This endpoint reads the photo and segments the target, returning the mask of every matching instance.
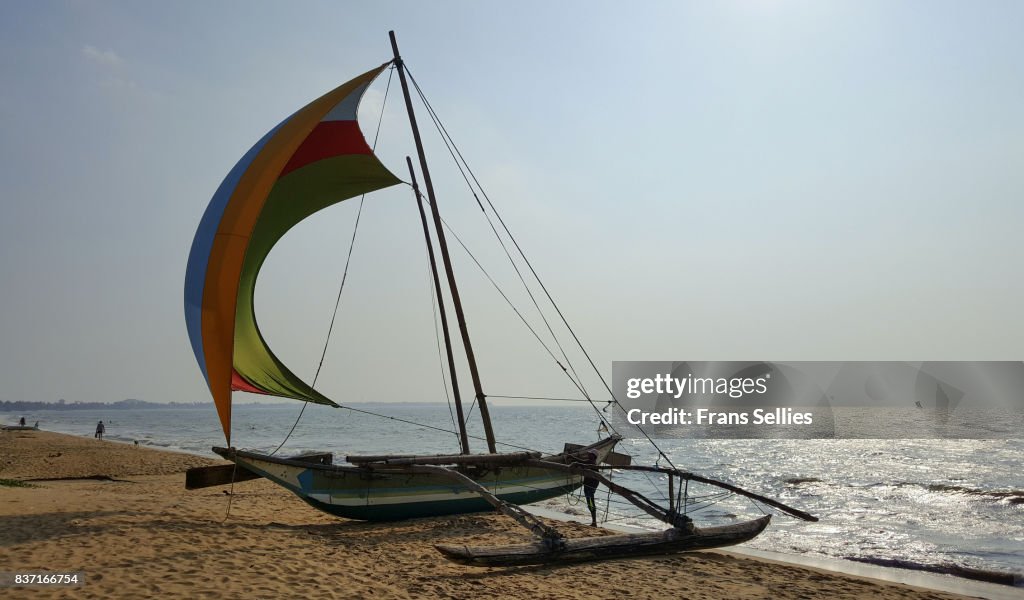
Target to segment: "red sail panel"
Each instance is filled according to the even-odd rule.
[[[372,150],[366,142],[360,130],[356,121],[327,121],[318,123],[285,166],[280,175],[282,177],[297,169],[320,160],[337,156],[355,154],[372,154]]]
[[[269,394],[266,391],[254,386],[244,379],[238,372],[233,370],[232,372],[231,389],[234,391],[241,391],[259,394]]]

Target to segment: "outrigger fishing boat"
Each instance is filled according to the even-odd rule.
[[[449,252],[446,235],[414,111],[407,72],[392,31],[393,59],[360,75],[307,104],[267,133],[240,159],[217,190],[201,220],[191,248],[185,281],[185,317],[194,353],[211,392],[228,446],[212,449],[234,464],[190,470],[185,485],[192,489],[263,477],[283,486],[314,507],[344,518],[379,521],[464,513],[495,509],[507,514],[540,538],[536,544],[497,548],[437,547],[450,560],[475,565],[525,564],[683,551],[736,544],[753,538],[767,526],[770,516],[739,524],[709,528],[696,528],[686,514],[688,505],[683,491],[689,481],[703,481],[749,497],[801,518],[814,518],[777,502],[720,482],[670,468],[631,465],[630,457],[614,451],[621,437],[614,432],[589,444],[566,444],[562,452],[544,455],[534,451],[499,452]],[[447,357],[447,375],[454,402],[459,452],[442,455],[391,454],[346,456],[346,464],[334,464],[333,454],[323,453],[289,457],[231,447],[232,392],[238,391],[275,396],[335,407],[341,406],[295,375],[268,347],[255,318],[254,295],[257,276],[271,249],[289,229],[312,214],[331,205],[403,182],[383,165],[364,138],[357,121],[358,104],[369,85],[388,68],[398,73],[426,194],[421,194],[411,158],[405,158],[425,240]],[[596,479],[651,516],[671,525],[665,533],[566,540],[558,531],[519,506],[570,493],[582,485],[584,476]],[[472,454],[459,384],[444,292],[447,288],[483,428],[487,453]],[[668,478],[668,508],[605,477],[608,469],[652,471]],[[497,219],[532,273],[536,274],[498,215]]]

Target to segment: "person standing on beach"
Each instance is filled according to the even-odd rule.
[[[597,519],[596,521],[597,510],[595,498],[597,488],[599,484],[599,480],[588,473],[584,473],[583,482],[583,488],[587,506],[592,518],[592,526],[597,526]],[[583,464],[586,467],[592,467],[597,465],[598,459],[598,454],[596,450],[589,450],[586,455]]]
[[[24,417],[22,417],[21,416],[19,425],[23,427],[26,425],[26,421]]]
[[[100,420],[97,425],[94,437],[98,439],[102,440],[103,435],[105,432],[105,427],[102,420]]]

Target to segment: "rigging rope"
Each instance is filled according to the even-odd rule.
[[[556,362],[582,392],[585,397],[590,398],[583,385],[582,379],[576,371],[537,300],[489,215],[483,206],[475,189],[466,174],[469,168],[454,142],[415,79],[406,67],[407,71],[412,82],[431,119],[434,124],[468,187],[501,247],[517,275],[529,297],[559,350],[569,370],[555,358]],[[466,170],[462,169],[465,163]]]
[[[430,289],[432,305],[431,310],[434,323],[434,329],[436,345],[438,353],[441,378],[453,427],[459,429],[453,410],[451,397],[449,392],[448,381],[445,371],[445,360],[442,352],[441,343],[441,338],[439,330],[438,305],[436,293],[430,268],[428,263],[428,286]],[[456,432],[456,438],[461,448],[461,440],[459,434]]]
[[[230,516],[231,509],[233,501],[233,492],[238,463],[234,461],[234,465],[232,469],[231,484],[228,493],[228,500],[224,517],[220,522],[220,524],[224,524]]]
[[[573,378],[521,312],[497,283],[487,270],[449,224],[442,218],[442,224],[445,228],[454,238],[465,252],[479,269],[538,342],[566,375],[577,389],[586,397],[583,401],[590,402],[593,407],[593,401],[579,382]],[[465,417],[468,422],[476,406],[477,399],[474,398]],[[428,198],[419,191],[417,196],[427,204],[431,204]],[[602,423],[606,422],[598,413]]]
[[[453,433],[458,435],[457,431],[450,430],[434,426],[416,422],[392,416],[342,405],[337,407],[355,412],[392,420],[425,428],[447,433]],[[508,443],[496,441],[495,444],[532,452],[543,452],[537,449]],[[470,435],[467,434],[469,438],[486,441],[485,437]]]
[[[405,68],[429,114],[468,185],[470,190],[516,271],[520,275],[520,279],[541,315],[566,361],[576,378],[573,378],[560,362],[559,366],[581,391],[601,421],[605,422],[604,416],[582,386],[582,381],[558,340],[525,281],[483,206],[479,198],[462,169],[463,165],[501,225],[504,231],[563,323],[617,407],[625,413],[625,409],[618,403],[613,392],[580,340],[514,237],[496,208],[437,115],[406,65]],[[635,425],[636,429],[641,432],[662,458],[675,469],[674,463],[641,426]],[[655,486],[664,501],[665,494]],[[613,425],[608,424],[612,432],[617,433]],[[654,486],[649,475],[645,473],[645,477]]]
[[[576,388],[586,395],[585,391],[573,377],[567,372],[565,368],[522,313],[515,305],[482,264],[449,224],[442,217],[441,222],[445,228],[454,238],[499,294],[549,355],[570,379]],[[429,199],[420,192],[419,197],[429,205]],[[475,405],[475,398],[472,406],[471,404],[470,411]]]
[[[542,400],[557,401],[587,402],[591,401],[584,398],[564,398],[546,397],[524,396],[497,395],[493,394],[488,394],[487,398],[517,399]]]
[[[546,326],[569,368],[568,370],[555,358],[558,365],[587,399],[592,398],[582,385],[582,381],[553,330],[543,311],[540,307],[530,287],[526,282],[519,268],[493,223],[488,213],[484,208],[476,192],[478,188],[487,201],[496,217],[500,218],[476,177],[441,121],[413,76],[406,66],[409,76],[432,120],[462,176],[465,181],[498,241],[517,274],[526,291]],[[519,248],[517,244],[502,221],[503,226],[511,241]],[[466,175],[467,171],[476,183],[475,189]],[[600,413],[595,405],[591,402],[592,406],[601,418]],[[535,271],[533,276],[537,279]]]
[[[617,407],[624,412],[626,411],[617,400],[612,390],[590,355],[548,290],[508,227],[481,184],[456,146],[452,143],[456,153],[483,197],[529,270],[570,334]],[[675,465],[667,455],[641,426],[635,425],[662,458],[674,469]],[[420,89],[415,79],[406,65],[406,70],[432,118],[436,115]],[[591,401],[591,404],[600,417],[600,410]],[[474,195],[479,205],[479,199],[474,193]],[[442,124],[439,128],[444,129]]]

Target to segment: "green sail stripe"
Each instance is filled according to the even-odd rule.
[[[336,404],[315,390],[290,371],[270,350],[259,329],[254,312],[254,293],[258,273],[271,249],[289,229],[315,212],[344,200],[399,183],[399,179],[391,173],[372,155],[344,155],[318,161],[289,173],[276,182],[269,195],[253,231],[240,275],[235,321],[233,365],[236,371],[254,386],[269,394],[335,406]]]

